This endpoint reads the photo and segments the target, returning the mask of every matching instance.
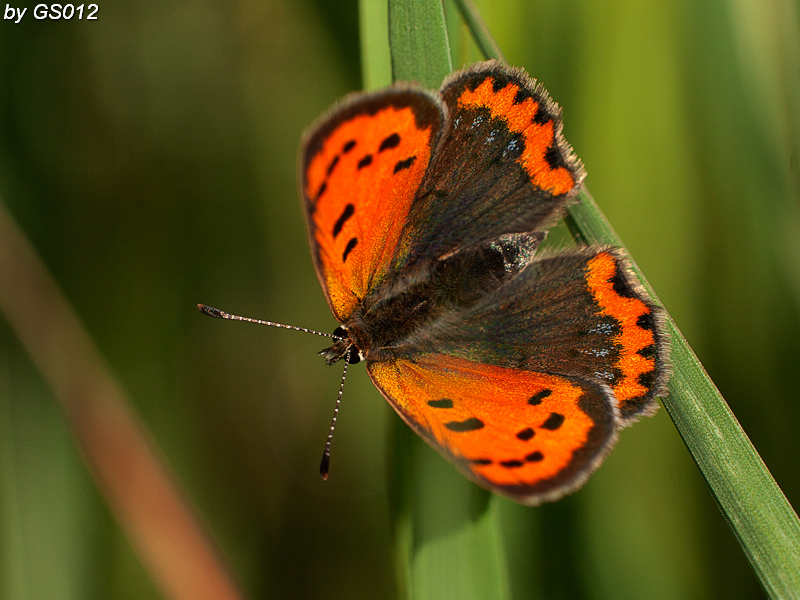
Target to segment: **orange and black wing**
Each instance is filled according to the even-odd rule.
[[[455,74],[444,82],[439,94],[447,108],[447,122],[440,145],[412,206],[394,265],[400,266],[426,259],[436,259],[460,247],[491,239],[503,234],[544,230],[551,225],[576,195],[584,177],[584,168],[562,136],[561,110],[550,98],[545,89],[520,69],[510,68],[490,60]]]
[[[433,353],[405,359],[367,364],[373,381],[402,418],[421,436],[469,477],[481,485],[523,503],[533,505],[554,500],[575,489],[597,468],[617,439],[617,413],[610,390],[601,384],[572,377],[489,365],[441,354]]]
[[[308,132],[303,148],[300,179],[313,257],[318,275],[332,310],[339,321],[344,321],[357,305],[381,280],[387,271],[413,200],[436,147],[443,119],[443,108],[437,97],[420,90],[396,87],[376,94],[356,94],[336,107]]]
[[[669,373],[668,345],[661,312],[634,278],[621,251],[617,249],[588,247],[537,257],[523,271],[466,309],[448,318],[446,326],[432,326],[427,335],[415,337],[414,347],[398,347],[398,353],[410,356],[436,351],[485,364],[564,376],[602,383],[612,391],[624,426],[656,409],[655,397],[664,393]]]

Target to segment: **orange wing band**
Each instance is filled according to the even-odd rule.
[[[521,88],[511,82],[495,93],[493,86],[494,78],[488,76],[474,91],[466,90],[458,97],[458,107],[487,107],[491,112],[492,116],[505,119],[510,130],[523,136],[525,143],[525,149],[518,161],[528,173],[535,185],[555,195],[567,194],[575,187],[574,176],[563,166],[552,168],[546,159],[546,154],[555,142],[554,123],[552,119],[540,124],[534,121],[540,106],[531,96],[518,103],[514,101]]]
[[[650,393],[651,389],[640,380],[643,375],[654,373],[656,366],[655,359],[648,350],[655,350],[652,309],[638,298],[622,296],[614,288],[613,280],[622,267],[614,256],[607,252],[602,252],[589,261],[587,283],[603,314],[610,316],[620,323],[621,332],[617,335],[614,341],[621,348],[619,366],[622,376],[620,380],[612,386],[621,407],[626,401],[637,399]]]

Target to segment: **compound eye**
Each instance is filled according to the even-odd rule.
[[[339,326],[334,330],[332,335],[339,338],[346,339],[348,336],[347,330],[343,327]]]
[[[349,364],[357,364],[362,360],[360,351],[355,346],[351,346],[350,351],[350,357],[348,361]]]

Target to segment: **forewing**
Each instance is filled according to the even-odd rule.
[[[436,259],[458,247],[490,239],[506,233],[527,232],[546,229],[563,211],[575,195],[584,177],[583,167],[562,136],[561,110],[549,97],[545,89],[521,70],[506,67],[491,60],[455,74],[443,84],[440,94],[448,109],[448,118],[443,137],[434,159],[414,202],[394,264],[398,266],[428,258]]]
[[[468,476],[483,486],[527,504],[537,504],[555,499],[577,488],[600,463],[616,440],[617,414],[608,389],[599,384],[557,375],[494,366],[439,354],[425,354],[414,359],[368,363],[368,371],[375,384],[403,419],[420,435]]]
[[[424,91],[397,87],[374,94],[356,94],[336,107],[307,133],[303,149],[300,178],[313,257],[318,276],[335,316],[343,322],[356,305],[378,284],[387,271],[413,199],[428,165],[439,136],[444,111],[438,99]]]
[[[661,312],[633,277],[620,250],[606,248],[582,248],[538,258],[516,276],[466,309],[446,315],[427,330],[397,350],[408,355],[437,351],[474,361],[506,367],[554,374],[603,383],[613,390],[624,425],[656,409],[655,397],[664,393],[669,371],[668,348]]]

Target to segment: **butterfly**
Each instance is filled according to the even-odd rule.
[[[655,411],[668,379],[668,343],[661,310],[634,278],[621,248],[590,246],[555,251],[539,249],[549,229],[575,199],[585,177],[584,167],[562,136],[561,111],[543,87],[521,70],[489,60],[448,76],[436,94],[406,83],[373,93],[354,93],[335,106],[305,133],[299,169],[300,188],[314,265],[330,309],[341,325],[333,333],[333,344],[321,352],[328,364],[365,362],[370,379],[403,420],[465,475],[483,487],[530,506],[554,500],[580,487],[613,447],[620,429]]]

